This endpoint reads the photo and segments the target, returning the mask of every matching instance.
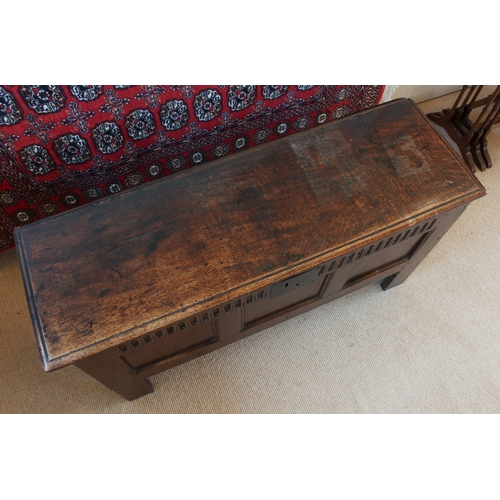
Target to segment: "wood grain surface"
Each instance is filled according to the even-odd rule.
[[[124,192],[17,229],[15,234],[32,318],[45,369],[56,369],[182,318],[309,269],[350,250],[482,196],[485,190],[412,102],[399,99],[367,111],[262,145]]]

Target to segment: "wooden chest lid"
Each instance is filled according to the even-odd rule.
[[[482,196],[486,191],[412,102],[399,100],[259,146],[16,229],[15,233],[29,305],[45,369],[55,369],[138,336],[309,269],[358,247]]]

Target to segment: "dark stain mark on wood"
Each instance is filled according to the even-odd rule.
[[[117,269],[111,268],[110,269],[110,270],[115,272],[116,273],[117,273],[121,280],[125,280],[124,279],[121,273]]]
[[[102,211],[96,211],[94,214],[87,219],[87,224],[92,225],[96,223],[105,216],[105,213]]]
[[[79,333],[82,337],[86,337],[93,334],[93,325],[94,321],[93,319],[89,321],[88,324],[87,328],[84,328],[80,329]]]
[[[153,236],[152,236],[150,241],[147,246],[147,251],[146,255],[148,255],[156,250],[158,246],[166,237],[168,233],[165,228],[161,228],[163,229],[153,232]]]
[[[48,343],[54,345],[58,343],[60,339],[57,333],[58,332],[52,331],[45,333],[45,338],[47,339]]]
[[[238,196],[237,201],[238,207],[240,204],[250,206],[257,202],[263,197],[263,191],[261,187],[257,186],[251,186],[242,191]]]

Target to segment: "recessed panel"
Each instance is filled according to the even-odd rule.
[[[124,354],[123,358],[132,368],[137,369],[146,364],[154,363],[168,358],[205,343],[218,340],[211,321],[167,336],[164,338],[146,345],[141,345],[135,349]]]
[[[244,310],[244,323],[246,328],[251,323],[265,320],[266,317],[274,315],[285,309],[295,306],[313,298],[318,297],[324,281],[324,276],[314,278],[316,279],[312,282],[307,283],[309,276],[305,284],[297,285],[300,280],[292,278],[283,283],[288,284],[291,291],[285,293],[281,291],[278,296],[268,298],[246,306]],[[316,269],[314,271],[317,275],[320,270]]]
[[[365,276],[370,276],[378,270],[390,266],[391,264],[396,265],[400,264],[403,260],[409,260],[413,252],[420,244],[422,240],[428,236],[428,232],[425,235],[418,238],[411,238],[406,241],[391,246],[390,243],[387,247],[376,253],[366,256],[357,262],[344,288],[353,283],[358,282]]]

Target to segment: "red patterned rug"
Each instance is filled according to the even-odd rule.
[[[13,247],[13,227],[36,220],[173,173],[292,133],[372,107],[380,102],[385,86],[321,86],[279,85],[161,86],[108,86],[92,85],[70,86],[49,85],[41,86],[5,86],[0,86],[0,251]]]

